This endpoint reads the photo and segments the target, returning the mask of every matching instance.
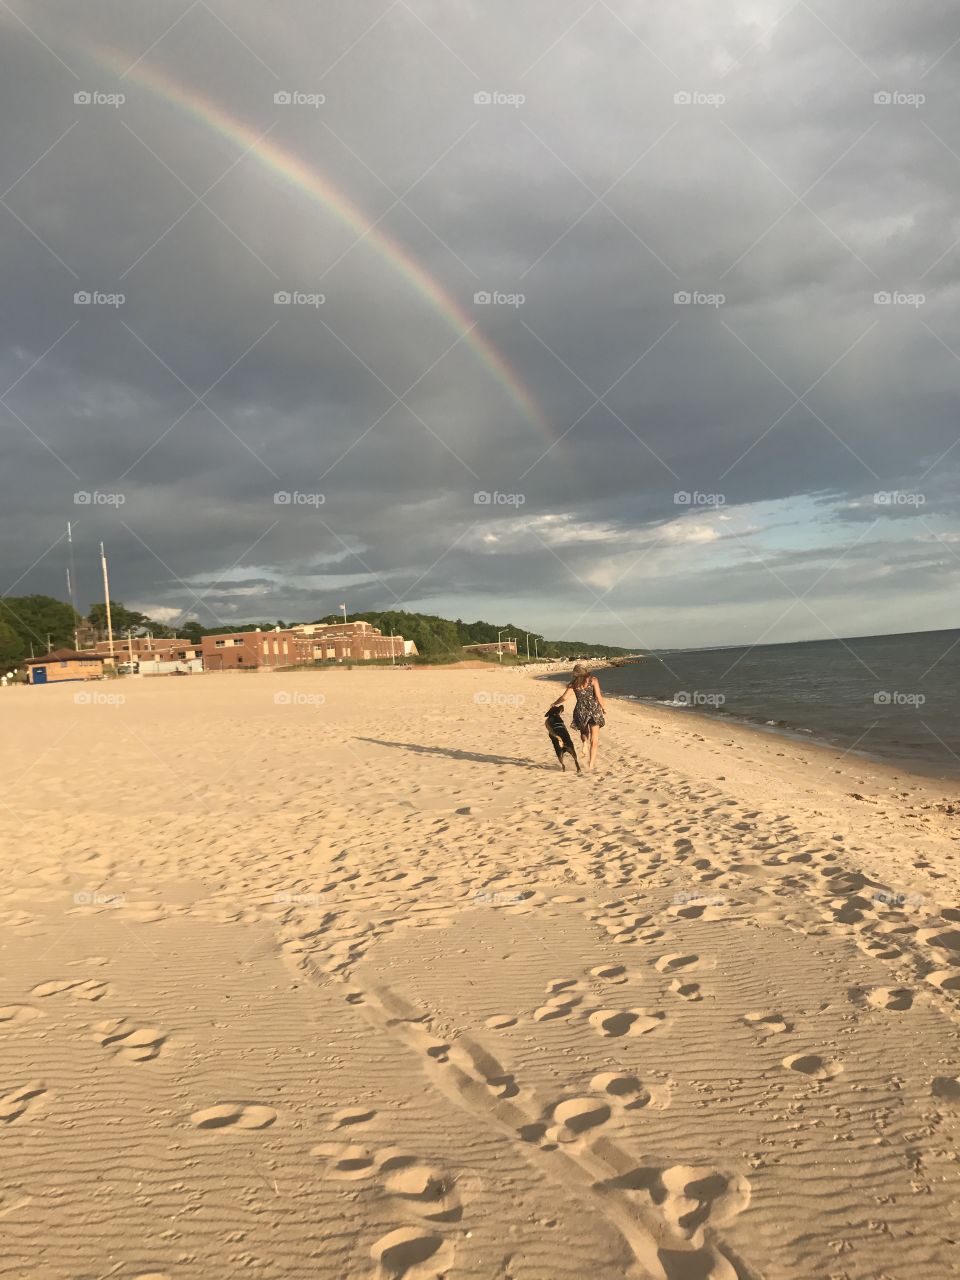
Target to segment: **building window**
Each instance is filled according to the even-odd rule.
[[[216,648],[224,648],[226,642],[223,640],[218,640],[214,642]]]
[[[269,653],[269,641],[265,639],[262,643],[263,654]]]
[[[232,644],[234,647],[241,646],[245,643],[242,637],[236,637],[232,639]]]

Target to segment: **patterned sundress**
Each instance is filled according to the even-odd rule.
[[[605,724],[605,718],[593,688],[592,680],[579,689],[574,688],[576,699],[576,705],[572,718],[572,725],[579,733],[588,732],[591,723],[603,728]]]

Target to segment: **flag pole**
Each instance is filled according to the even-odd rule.
[[[100,545],[104,589],[109,652],[111,664],[115,665],[113,649],[113,635],[107,563],[103,541]]]
[[[67,578],[68,594],[73,612],[74,632],[74,649],[79,650],[79,636],[77,624],[78,615],[76,607],[75,588],[75,579],[72,534],[72,526],[69,520],[67,526],[68,556]]]

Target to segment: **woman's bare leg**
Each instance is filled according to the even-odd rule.
[[[591,724],[590,729],[589,768],[592,770],[594,766],[598,750],[599,742],[599,727],[595,724]]]

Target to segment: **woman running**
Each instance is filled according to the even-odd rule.
[[[570,693],[574,693],[576,704],[572,718],[572,725],[580,734],[582,743],[589,741],[588,769],[593,770],[599,744],[599,731],[605,724],[605,705],[598,681],[584,665],[578,663],[574,666],[570,683],[551,706],[561,706],[566,702]]]

